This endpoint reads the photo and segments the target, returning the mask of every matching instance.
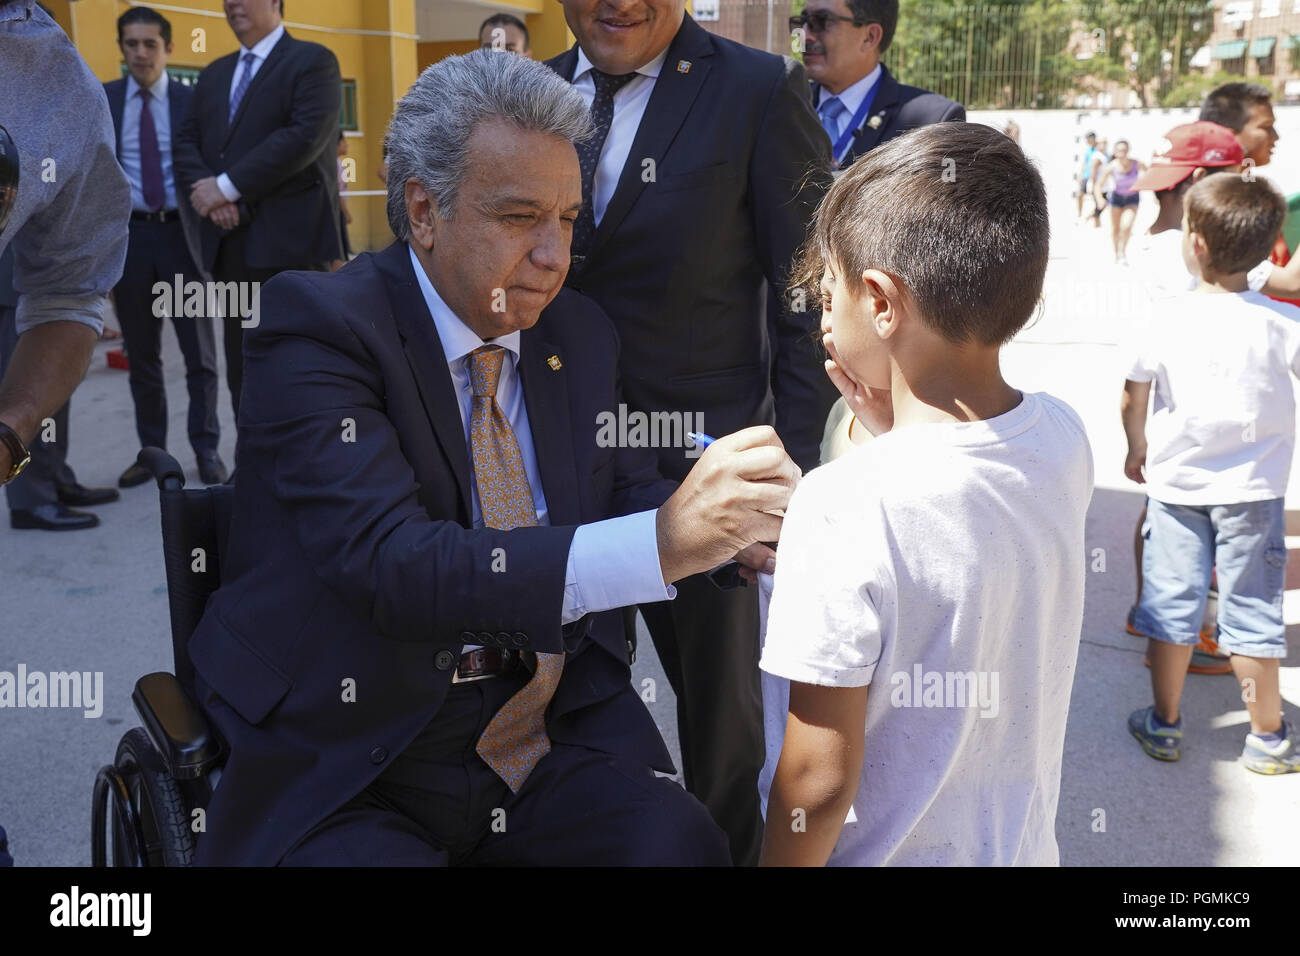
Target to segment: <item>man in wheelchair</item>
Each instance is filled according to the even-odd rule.
[[[591,133],[587,108],[569,84],[539,63],[480,50],[428,68],[397,107],[388,138],[388,214],[399,241],[334,273],[283,273],[262,289],[261,324],[246,339],[237,476],[220,581],[187,647],[200,706],[230,749],[196,846],[199,865],[727,864],[727,841],[698,800],[653,771],[672,772],[671,759],[644,704],[632,687],[619,607],[672,598],[672,582],[732,561],[761,566],[798,473],[770,427],[744,429],[709,446],[680,487],[659,477],[653,450],[598,441],[598,415],[619,408],[617,335],[595,302],[564,288],[572,226],[584,200],[575,143]]]

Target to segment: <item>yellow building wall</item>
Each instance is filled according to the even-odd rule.
[[[417,61],[421,72],[430,65],[437,62],[446,57],[470,52],[478,48],[479,42],[476,38],[462,40],[421,42],[417,44]]]
[[[415,80],[417,73],[414,0],[289,0],[284,25],[295,38],[324,44],[337,55],[343,79],[356,80],[358,132],[347,134],[349,157],[355,161],[355,182],[348,183],[350,192],[383,190],[376,173],[382,160],[382,142],[395,104]],[[116,19],[132,6],[150,5],[172,23],[173,51],[168,64],[199,69],[240,47],[224,18],[221,0],[174,0],[164,3],[133,3],[126,0],[53,0],[46,4],[71,37],[94,73],[104,82],[121,77],[123,61],[116,42]],[[381,248],[391,242],[382,196],[351,195],[347,205],[354,220],[348,230],[354,251]]]

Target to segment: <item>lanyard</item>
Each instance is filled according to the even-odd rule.
[[[881,84],[881,79],[877,78],[875,83],[865,96],[858,108],[832,148],[832,157],[837,167],[841,162],[854,135],[855,131],[859,129],[869,112]]]

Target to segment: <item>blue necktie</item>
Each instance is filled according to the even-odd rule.
[[[244,66],[241,77],[237,84],[231,100],[228,121],[232,121],[251,80],[253,65],[256,59],[256,55],[250,52],[243,55],[242,59]]]
[[[602,150],[611,127],[614,110],[613,103],[615,93],[639,74],[610,75],[592,68],[591,75],[596,90],[590,110],[595,132],[591,138],[576,145],[580,166],[583,197],[583,206],[574,225],[570,251],[573,256],[585,256],[594,238],[596,227],[594,212],[594,179]]]
[[[834,145],[840,133],[841,117],[848,113],[838,96],[833,96],[819,104],[819,111],[822,125]]]

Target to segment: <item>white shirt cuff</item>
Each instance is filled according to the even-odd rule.
[[[238,202],[242,195],[238,189],[233,184],[227,174],[223,173],[217,176],[216,181],[219,190],[228,201],[233,203]]]
[[[674,599],[677,589],[664,583],[657,547],[656,512],[652,510],[579,526],[574,535],[567,560],[562,624],[569,624],[589,613]]]

